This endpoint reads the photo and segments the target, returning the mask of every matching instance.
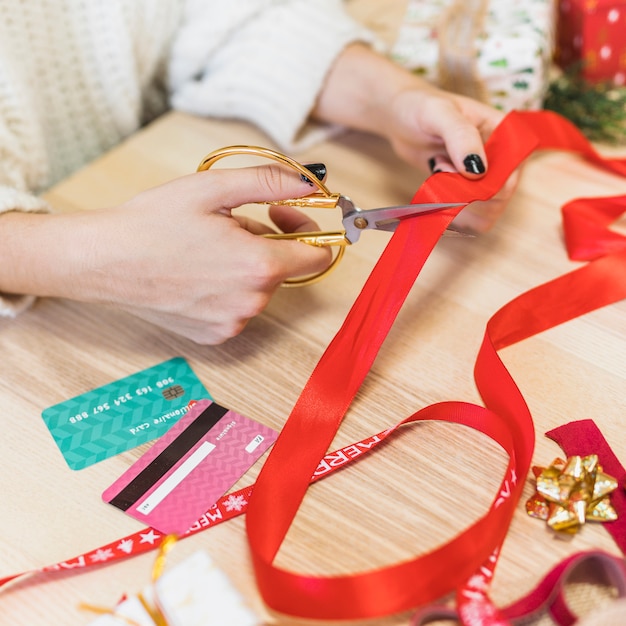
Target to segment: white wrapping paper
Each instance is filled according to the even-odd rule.
[[[224,573],[214,566],[209,556],[204,552],[197,552],[173,568],[165,572],[155,583],[160,603],[169,626],[258,626],[260,622],[250,609],[246,607],[241,596]],[[138,597],[130,597],[115,608],[115,615],[103,615],[92,622],[89,626],[128,626],[130,620],[139,626],[156,626]],[[154,606],[154,588],[148,585],[142,592],[143,597],[149,606]]]
[[[536,109],[541,107],[548,81],[548,74],[554,48],[555,10],[554,0],[410,0],[391,55],[394,60],[432,82],[448,89],[483,100],[504,111],[515,109]]]

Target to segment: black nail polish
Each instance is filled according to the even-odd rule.
[[[475,174],[483,174],[485,171],[485,167],[483,162],[480,156],[476,154],[470,154],[465,157],[463,162],[467,172]]]
[[[312,164],[307,164],[303,166],[313,173],[318,180],[323,181],[326,175],[327,171],[325,164],[321,163],[316,163]],[[312,185],[312,181],[307,177],[301,174],[301,179],[306,182]]]
[[[435,162],[435,157],[432,157],[428,159],[428,165],[432,173],[433,172],[435,171],[436,160]]]

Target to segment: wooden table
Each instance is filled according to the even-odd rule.
[[[184,356],[218,402],[278,429],[283,424],[315,364],[340,325],[389,237],[383,233],[366,233],[330,278],[305,289],[280,289],[268,307],[240,336],[217,347],[201,347],[118,311],[66,301],[43,300],[15,321],[0,321],[0,385],[3,470],[0,476],[0,577],[72,557],[142,528],[138,523],[101,501],[100,494],[146,449],[146,445],[77,472],[67,468],[40,415],[44,408],[175,356]],[[529,160],[507,213],[489,234],[475,238],[446,238],[439,243],[413,290],[333,444],[334,449],[384,429],[421,407],[443,399],[480,402],[472,377],[472,366],[489,316],[513,297],[576,266],[566,258],[562,243],[559,206],[572,197],[626,193],[626,182],[565,153],[544,153]],[[277,561],[300,571],[335,573],[373,568],[422,553],[446,541],[483,513],[490,504],[506,459],[488,439],[459,427],[429,424],[404,429],[383,451],[311,489]],[[542,433],[568,421],[592,417],[625,463],[626,440],[623,436],[626,402],[626,302],[622,302],[504,350],[502,355],[531,407],[537,429],[536,464],[548,464],[560,451]],[[206,152],[233,143],[269,144],[268,139],[244,123],[206,121],[174,112],[163,117],[102,158],[51,190],[47,197],[59,210],[84,210],[120,202],[145,188],[193,171]],[[112,607],[123,593],[136,593],[148,580],[154,553],[74,575],[37,578],[22,582],[0,596],[0,624],[86,624],[94,617],[77,608],[79,601]],[[398,160],[382,141],[353,132],[297,155],[304,162],[325,161],[329,170],[328,185],[353,197],[366,208],[407,202],[423,178]],[[617,552],[611,538],[600,526],[589,525],[570,542],[555,539],[539,521],[527,518],[521,501],[508,536],[493,587],[493,598],[502,605],[531,589],[543,573],[568,554],[594,546]],[[307,622],[268,613],[257,593],[245,541],[242,517],[181,541],[171,555],[172,566],[199,549],[206,550],[267,624],[302,624]],[[408,614],[375,621],[379,624],[409,624]],[[447,486],[434,498],[432,484],[435,477]],[[255,467],[237,486],[251,483],[259,468]],[[532,482],[527,480],[525,496],[532,494]],[[334,214],[321,219],[329,227]]]

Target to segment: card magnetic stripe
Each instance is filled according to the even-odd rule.
[[[155,483],[166,475],[191,449],[197,443],[206,435],[229,410],[213,402],[207,409],[200,414],[196,420],[173,441],[121,491],[109,501],[111,505],[125,511],[138,501]]]

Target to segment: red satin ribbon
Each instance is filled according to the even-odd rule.
[[[431,607],[415,616],[415,626],[440,615],[459,617],[465,625],[497,626],[547,607],[559,625],[571,624],[575,618],[566,606],[561,587],[572,569],[593,558],[611,571],[622,596],[626,587],[624,562],[601,553],[574,555],[559,565],[528,596],[499,612],[486,596],[499,551],[529,467],[534,443],[533,422],[518,388],[497,355],[498,350],[582,314],[626,297],[626,238],[606,229],[626,208],[626,198],[574,200],[563,208],[568,250],[572,259],[595,259],[592,263],[529,291],[504,306],[490,320],[476,361],[475,378],[486,407],[456,402],[441,403],[424,408],[387,431],[365,441],[369,450],[404,423],[435,419],[468,425],[497,441],[509,456],[509,464],[489,512],[449,543],[421,557],[394,566],[350,576],[330,577],[305,576],[276,568],[272,562],[312,477],[322,478],[338,467],[335,453],[321,459],[429,253],[456,212],[428,216],[403,224],[393,237],[340,330],[312,374],[253,490],[249,487],[223,498],[223,509],[208,511],[206,526],[200,521],[187,534],[192,534],[245,512],[228,506],[232,495],[250,500],[246,524],[259,586],[268,604],[278,610],[305,617],[340,618],[374,617],[426,604],[458,588],[458,609]],[[472,183],[454,174],[441,174],[428,180],[415,196],[414,202],[485,199],[497,191],[517,164],[537,148],[557,148],[577,151],[594,163],[626,176],[626,160],[602,160],[572,126],[552,113],[510,114],[488,143],[491,171],[481,183]],[[162,539],[145,530],[66,562],[32,572],[75,571],[100,563],[113,561],[154,548]],[[24,574],[1,579],[0,586]],[[603,464],[607,463],[607,453],[602,447]]]
[[[589,212],[579,219],[576,207],[568,209],[566,235],[580,247],[570,250],[571,258],[587,258],[591,249],[597,260],[519,296],[499,310],[490,320],[474,368],[475,381],[486,407],[456,402],[428,406],[406,420],[435,419],[470,425],[497,441],[510,457],[507,472],[489,513],[440,548],[419,557],[384,568],[342,576],[315,576],[293,572],[274,566],[274,560],[306,492],[312,474],[326,451],[431,250],[458,209],[403,222],[394,234],[341,327],[316,366],[259,475],[247,512],[246,527],[258,586],[267,604],[276,610],[305,618],[354,619],[377,617],[424,605],[457,588],[459,613],[464,624],[508,624],[486,595],[497,557],[531,463],[534,444],[534,430],[531,415],[520,392],[496,351],[578,316],[626,297],[626,239],[612,234],[587,240]],[[573,126],[552,112],[515,112],[507,116],[487,144],[490,172],[477,183],[452,173],[430,177],[414,196],[413,202],[467,202],[491,198],[526,157],[536,149],[558,149],[578,152],[593,163],[626,176],[626,160],[603,160]],[[605,223],[618,211],[599,210]]]

